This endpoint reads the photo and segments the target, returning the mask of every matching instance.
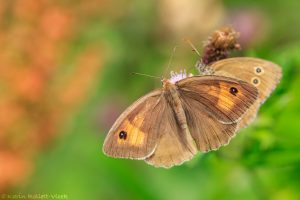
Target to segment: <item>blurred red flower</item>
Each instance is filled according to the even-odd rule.
[[[12,186],[19,183],[26,178],[34,167],[32,161],[33,157],[47,144],[57,136],[58,130],[73,109],[83,101],[103,63],[103,52],[99,47],[95,48],[93,44],[88,44],[75,59],[75,64],[72,64],[73,68],[67,75],[63,74],[63,58],[76,34],[75,21],[83,20],[84,16],[90,16],[89,12],[76,15],[79,9],[76,4],[70,4],[55,2],[51,0],[16,0],[12,1],[0,1],[0,43],[1,47],[0,52],[0,152],[0,193]]]

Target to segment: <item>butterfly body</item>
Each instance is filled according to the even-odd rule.
[[[170,167],[181,164],[185,161],[189,160],[199,151],[205,152],[211,150],[217,149],[221,146],[227,144],[231,138],[235,135],[238,122],[250,106],[256,101],[258,94],[257,89],[250,84],[243,81],[221,76],[199,76],[187,77],[186,74],[179,78],[173,77],[162,81],[163,87],[150,93],[139,99],[123,112],[109,131],[104,143],[103,150],[105,154],[112,157],[138,159],[144,160],[148,163],[157,167]]]
[[[177,86],[171,82],[167,79],[163,80],[163,93],[164,97],[167,101],[167,102],[173,110],[177,122],[182,130],[187,131],[187,132],[189,135],[188,131],[186,118],[179,95]]]

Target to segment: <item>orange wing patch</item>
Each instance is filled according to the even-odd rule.
[[[228,95],[232,95],[229,93],[229,89],[227,84],[220,83],[220,90],[218,98],[217,106],[227,111],[233,110],[231,109],[234,107],[235,103],[234,99],[230,96]]]
[[[144,132],[140,130],[140,128],[143,122],[144,117],[137,115],[139,116],[136,116],[132,122],[132,123],[128,120],[125,121],[124,124],[123,128],[120,128],[122,129],[118,131],[118,133],[121,131],[126,131],[127,137],[126,135],[126,139],[122,139],[118,137],[118,144],[122,145],[123,144],[128,144],[134,146],[141,146],[144,144],[145,138],[145,134]]]
[[[219,83],[219,87],[215,86],[210,86],[207,93],[212,96],[216,97],[218,99],[216,105],[218,107],[222,110],[228,111],[232,110],[235,105],[235,100],[229,90],[230,90],[230,87],[227,86],[229,85],[221,82]],[[235,94],[238,95],[240,94]]]

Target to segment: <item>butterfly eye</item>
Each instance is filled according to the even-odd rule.
[[[230,92],[232,95],[236,95],[238,93],[238,89],[234,87],[232,87],[230,88]]]
[[[127,132],[123,131],[120,131],[119,136],[120,139],[126,140],[127,136]]]

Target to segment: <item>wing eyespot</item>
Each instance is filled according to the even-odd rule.
[[[251,82],[252,82],[254,86],[258,86],[260,83],[260,79],[256,77],[255,77],[253,78],[252,78]]]
[[[231,87],[229,91],[232,95],[236,96],[237,92],[238,94],[238,89],[235,87]]]
[[[259,66],[257,66],[257,68],[256,66],[254,70],[255,74],[260,75],[264,73],[263,67]]]
[[[126,140],[127,136],[127,132],[122,130],[122,131],[119,132],[119,138],[125,140]]]

